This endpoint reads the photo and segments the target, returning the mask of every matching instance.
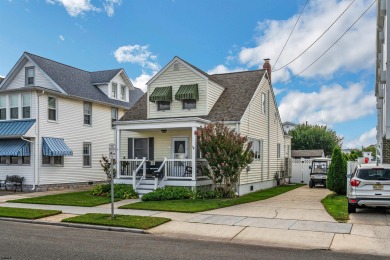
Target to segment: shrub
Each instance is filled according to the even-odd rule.
[[[114,198],[127,199],[129,199],[138,198],[138,194],[133,189],[132,185],[120,184],[115,184],[114,187]],[[94,187],[92,191],[92,195],[97,196],[111,197],[111,184],[99,184]]]
[[[248,142],[247,137],[242,136],[233,129],[230,128],[222,123],[209,123],[196,132],[199,149],[207,160],[209,167],[203,167],[203,171],[205,175],[212,179],[215,185],[217,190],[221,192],[222,196],[226,198],[230,198],[235,196],[236,187],[239,180],[241,171],[249,164],[253,161],[253,153],[251,149],[252,142]]]
[[[193,195],[191,190],[187,188],[183,187],[168,187],[168,186],[164,188],[159,188],[152,192],[143,195],[142,200],[145,201],[153,201],[170,200],[191,199]]]
[[[223,197],[221,192],[216,190],[214,191],[207,191],[197,190],[199,191],[195,191],[194,194],[193,198],[196,199],[212,199],[221,198]]]
[[[338,194],[342,195],[346,194],[346,182],[347,164],[339,146],[336,146],[333,151],[332,158],[327,177],[327,185],[328,189],[337,193]]]

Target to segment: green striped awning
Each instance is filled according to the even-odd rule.
[[[169,87],[156,87],[150,96],[149,99],[151,102],[164,101],[172,101],[172,86],[167,86]]]
[[[193,84],[191,85],[181,85],[179,89],[175,95],[175,99],[179,101],[186,99],[190,99],[199,100],[198,85],[199,84]]]

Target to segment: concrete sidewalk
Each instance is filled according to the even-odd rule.
[[[390,255],[390,247],[388,235],[390,231],[387,219],[375,222],[375,225],[366,225],[372,223],[357,214],[350,219],[359,219],[348,223],[337,223],[323,208],[321,201],[330,191],[320,188],[310,189],[305,186],[264,201],[260,201],[198,213],[182,213],[125,209],[116,209],[115,214],[166,217],[172,219],[172,221],[147,231],[152,234],[172,237],[219,241],[268,246],[314,249],[328,249],[348,252],[384,255]],[[62,210],[63,214],[46,218],[38,221],[59,222],[64,218],[87,213],[110,213],[110,204],[93,207],[81,207],[33,204],[9,203],[0,203],[1,206],[24,208],[47,209]],[[122,205],[136,202],[140,200],[126,200],[114,203],[116,208]],[[15,200],[15,194],[0,197],[4,201],[8,196]]]

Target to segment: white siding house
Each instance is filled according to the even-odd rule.
[[[93,72],[89,72],[72,67],[29,53],[24,53],[0,85],[0,179],[4,180],[7,175],[18,175],[24,177],[24,188],[28,190],[44,190],[58,186],[87,185],[107,179],[99,163],[102,155],[108,155],[108,145],[114,142],[115,131],[112,123],[123,115],[131,106],[137,98],[143,92],[134,88],[123,69]],[[122,87],[122,95],[115,97],[110,96],[111,85],[118,85],[119,95]]]
[[[147,83],[147,92],[138,101],[116,124],[117,161],[121,162],[117,166],[118,175],[115,182],[132,184],[139,193],[146,193],[159,187],[168,186],[184,186],[189,187],[212,186],[212,181],[202,174],[201,165],[207,163],[198,151],[195,131],[208,123],[221,121],[241,134],[248,137],[255,144],[253,148],[256,157],[252,164],[242,172],[238,191],[240,195],[253,191],[274,186],[277,178],[283,177],[286,167],[285,162],[290,156],[291,139],[284,133],[277,106],[269,78],[270,69],[211,75],[204,72],[178,57],[174,57],[168,64]]]

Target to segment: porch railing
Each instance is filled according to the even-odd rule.
[[[120,176],[125,176],[132,177],[133,175],[133,171],[137,169],[146,158],[142,158],[144,159],[124,159],[120,160],[121,168]],[[143,173],[140,171],[139,170],[138,175],[140,175]]]

